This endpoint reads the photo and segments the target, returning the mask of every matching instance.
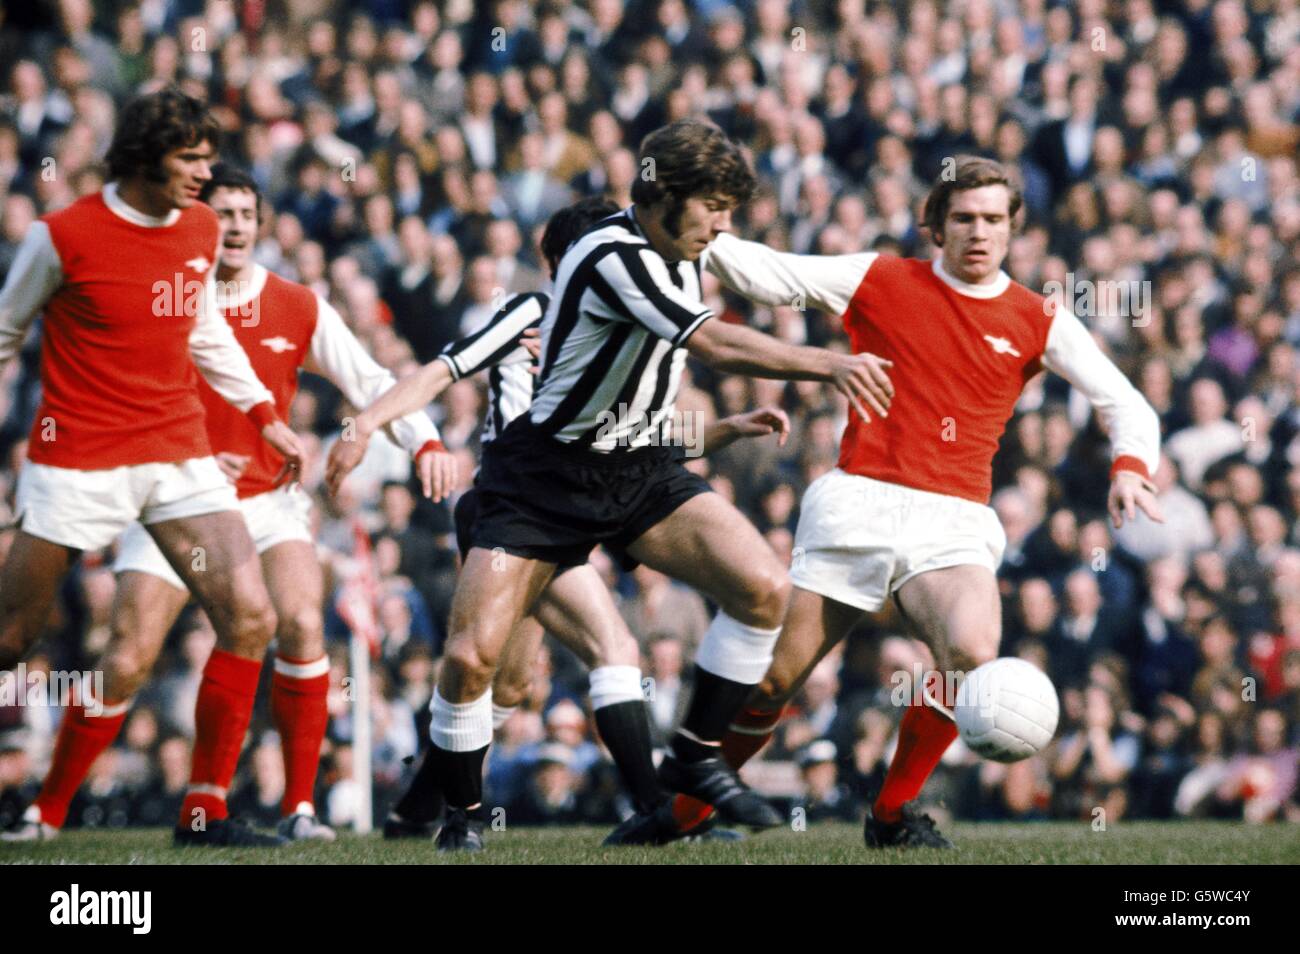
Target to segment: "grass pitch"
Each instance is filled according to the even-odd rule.
[[[1295,826],[1202,822],[1111,824],[1106,831],[1094,831],[1087,822],[1018,824],[952,824],[944,828],[959,850],[866,850],[859,825],[817,824],[804,831],[775,830],[735,843],[676,844],[658,849],[600,847],[606,828],[518,828],[487,832],[487,850],[479,855],[441,856],[428,841],[385,842],[377,833],[367,836],[343,834],[338,842],[298,844],[279,849],[174,849],[169,830],[71,831],[46,844],[0,844],[0,864],[306,864],[592,864],[671,865],[754,864],[807,865],[860,864],[1069,864],[1110,865],[1143,864],[1300,864],[1300,833]]]

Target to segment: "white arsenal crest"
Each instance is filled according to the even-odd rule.
[[[282,336],[262,339],[260,343],[278,354],[281,354],[291,350],[296,350],[297,346]]]
[[[995,352],[999,354],[1008,354],[1016,357],[1020,357],[1020,352],[1014,347],[1008,339],[1000,337],[996,337],[986,334],[983,337],[990,345]]]

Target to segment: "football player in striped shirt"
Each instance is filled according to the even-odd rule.
[[[210,793],[229,786],[249,719],[262,660],[275,629],[275,614],[234,489],[213,457],[197,383],[199,376],[247,419],[249,431],[270,445],[286,478],[300,467],[302,450],[217,307],[211,285],[219,248],[218,216],[199,200],[219,139],[219,126],[201,102],[173,88],[138,98],[124,109],[107,156],[110,180],[102,190],[38,220],[23,239],[0,295],[0,367],[15,355],[36,315],[43,312],[41,367],[43,392],[16,492],[18,532],[0,576],[0,671],[16,666],[39,637],[61,582],[83,551],[100,551],[137,519],[211,619],[218,638],[199,687],[193,769],[175,839],[184,843],[270,845],[281,841],[227,821],[223,800]],[[105,731],[100,717],[127,700],[82,698],[65,716],[89,731]]]
[[[525,696],[544,631],[549,630],[589,668],[592,704],[597,724],[640,814],[663,804],[665,796],[655,777],[649,733],[640,686],[639,650],[599,576],[585,560],[559,567],[531,614],[517,624],[493,682],[492,723],[498,729]],[[550,300],[546,294],[524,293],[510,297],[482,330],[448,346],[439,358],[398,384],[356,418],[352,440],[335,442],[327,469],[327,482],[334,490],[362,458],[370,435],[389,421],[430,404],[451,382],[489,369],[488,407],[481,441],[489,443],[529,407],[533,395],[538,344],[521,337],[538,328]],[[386,837],[429,837],[442,800],[433,773],[435,762],[426,759],[385,823]],[[541,245],[552,276],[565,250],[596,223],[620,211],[606,199],[589,198],[559,212],[548,222]],[[780,409],[765,408],[717,421],[701,435],[699,452],[708,454],[741,438],[777,433],[783,443],[788,433],[788,420]],[[472,488],[457,502],[455,518],[462,559],[466,556],[478,502],[478,491]],[[620,843],[617,831],[610,842]]]
[[[561,564],[582,561],[596,544],[613,543],[634,558],[707,594],[719,607],[697,654],[693,698],[659,773],[664,787],[711,803],[730,822],[760,829],[781,823],[779,814],[747,787],[721,757],[721,740],[737,711],[767,669],[789,594],[788,574],[755,528],[701,478],[685,469],[672,427],[674,401],[688,352],[720,370],[781,379],[827,381],[843,392],[859,414],[885,414],[892,393],[884,361],[870,354],[847,355],[811,347],[795,347],[748,328],[716,321],[700,296],[699,258],[709,243],[729,228],[731,211],[751,194],[755,178],[740,150],[711,124],[685,119],[652,133],[642,145],[642,177],[633,185],[635,205],[581,236],[563,256],[543,325],[540,380],[531,408],[484,449],[478,481],[479,511],[471,532],[472,545],[457,583],[444,662],[434,699],[429,760],[450,808],[438,842],[446,850],[482,848],[482,763],[492,736],[491,685],[498,661],[518,621],[528,613]]]
[[[280,739],[286,780],[279,834],[288,840],[334,840],[334,831],[319,821],[312,803],[320,752],[327,723],[328,662],[323,638],[323,582],[310,527],[311,499],[297,484],[279,482],[280,464],[257,434],[252,424],[200,381],[208,437],[222,471],[233,484],[278,617],[270,709]],[[262,205],[259,189],[246,172],[218,163],[200,196],[217,214],[222,229],[216,289],[221,310],[260,379],[272,390],[277,414],[287,418],[302,368],[327,378],[357,407],[365,406],[396,381],[368,355],[330,304],[308,289],[277,276],[252,260]],[[122,534],[114,569],[119,579],[110,641],[101,660],[106,697],[120,701],[98,715],[64,719],[43,788],[7,840],[49,837],[62,826],[71,800],[96,758],[115,738],[134,696],[148,678],[167,635],[189,600],[188,589],[138,521]],[[413,456],[427,494],[439,500],[454,486],[454,457],[444,452],[432,421],[421,412],[394,419],[388,433]],[[211,785],[202,794],[224,801],[226,791]]]

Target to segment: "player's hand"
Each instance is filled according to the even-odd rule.
[[[222,451],[214,455],[218,466],[222,473],[232,484],[238,482],[250,461],[251,457]]]
[[[527,328],[520,338],[518,343],[525,348],[533,359],[539,359],[541,352],[541,333],[540,328]]]
[[[790,422],[786,413],[778,407],[768,406],[722,419],[719,423],[727,426],[740,437],[758,437],[774,433],[778,434],[778,446],[784,446],[790,434]]]
[[[286,478],[292,481],[300,478],[304,460],[304,450],[298,437],[286,423],[277,420],[265,426],[261,432],[262,437],[286,460],[275,481],[277,486]]]
[[[343,481],[362,461],[368,448],[369,436],[359,430],[350,437],[341,437],[335,441],[328,456],[325,477],[326,485],[330,494],[336,495]]]
[[[868,407],[883,418],[888,416],[887,410],[894,395],[894,388],[885,370],[893,366],[893,362],[873,354],[865,353],[851,355],[838,355],[830,380],[837,390],[845,396],[864,422],[870,423],[871,418],[867,412]]]
[[[1141,509],[1149,518],[1158,523],[1164,523],[1164,516],[1156,495],[1157,488],[1154,483],[1134,471],[1122,470],[1116,473],[1109,492],[1107,507],[1115,528],[1120,528],[1125,520],[1132,521],[1136,516],[1137,507]]]
[[[435,502],[440,502],[448,496],[456,486],[458,475],[458,463],[453,454],[445,451],[429,450],[419,455],[416,459],[415,464],[424,496]]]

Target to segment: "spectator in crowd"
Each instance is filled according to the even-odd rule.
[[[792,818],[800,819],[806,824],[832,820],[855,822],[860,818],[860,805],[855,800],[849,787],[839,780],[838,753],[834,743],[824,738],[811,743],[799,752],[795,760],[800,772],[802,790],[792,803]]]

